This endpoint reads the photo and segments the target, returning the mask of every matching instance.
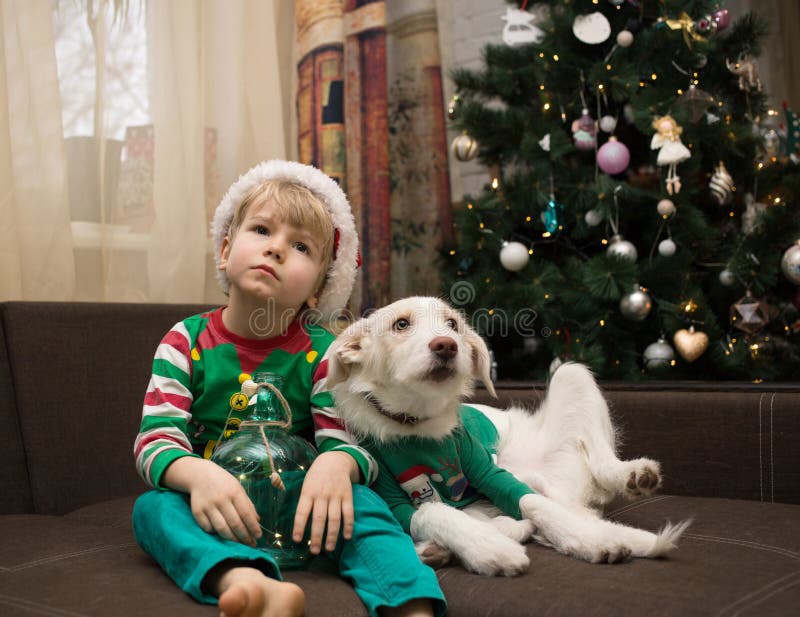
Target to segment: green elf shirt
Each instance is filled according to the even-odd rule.
[[[289,403],[292,411],[292,431],[315,441],[319,451],[338,449],[349,452],[358,463],[366,483],[373,482],[378,472],[375,462],[345,429],[334,409],[332,395],[326,390],[327,362],[324,356],[335,337],[323,328],[294,321],[283,335],[267,339],[248,339],[235,335],[224,326],[220,309],[193,316],[178,323],[164,336],[155,353],[151,377],[144,402],[141,425],[134,446],[137,470],[148,485],[160,488],[163,471],[177,458],[188,456],[210,458],[213,448],[224,431],[234,431],[249,414],[247,397],[241,395],[241,384],[257,372],[280,373],[284,382],[282,393]]]
[[[442,502],[460,509],[484,496],[507,514],[517,519],[521,518],[519,502],[523,496],[535,492],[508,472],[498,467],[493,456],[498,437],[497,431],[489,419],[478,410],[463,404],[461,410],[461,425],[449,436],[442,440],[423,438],[406,438],[389,443],[361,442],[379,464],[378,479],[372,487],[389,505],[393,513],[406,531],[410,533],[410,521],[417,507],[426,502]]]

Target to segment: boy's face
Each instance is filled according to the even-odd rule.
[[[230,284],[230,297],[232,301],[241,300],[262,303],[274,302],[279,310],[298,310],[305,302],[314,307],[316,300],[317,284],[322,266],[321,243],[308,231],[285,222],[276,215],[275,209],[269,201],[260,205],[252,204],[233,239],[226,237],[222,242],[219,269],[225,271]]]

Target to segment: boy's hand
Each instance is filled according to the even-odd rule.
[[[164,475],[164,484],[170,487],[190,494],[192,513],[201,528],[210,533],[214,532],[226,539],[253,546],[262,533],[259,523],[259,518],[254,506],[243,488],[234,476],[211,461],[192,457],[183,457],[174,461],[167,469]]]
[[[310,549],[312,554],[318,554],[321,549],[322,538],[327,521],[327,533],[325,543],[325,551],[333,551],[336,545],[340,528],[346,541],[352,536],[354,518],[352,496],[352,483],[358,480],[360,472],[354,458],[345,452],[337,451],[329,451],[319,455],[308,471],[303,484],[294,522],[293,537],[294,542],[301,542],[310,514],[311,520]]]

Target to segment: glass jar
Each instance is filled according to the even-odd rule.
[[[316,455],[316,451],[311,444],[299,436],[291,434],[291,410],[280,392],[283,381],[282,376],[272,373],[257,373],[252,376],[257,387],[256,402],[249,416],[240,423],[239,429],[228,438],[219,441],[210,459],[237,477],[259,514],[263,534],[256,546],[272,555],[281,569],[296,569],[305,567],[310,558],[307,532],[300,544],[292,541],[292,531],[295,513],[305,475]]]

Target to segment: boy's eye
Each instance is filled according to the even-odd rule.
[[[457,324],[455,320],[451,318],[448,318],[445,323],[448,327],[452,329],[457,331]]]
[[[392,326],[395,331],[399,331],[407,329],[410,325],[410,320],[403,318],[399,318]]]
[[[305,244],[301,242],[295,242],[295,247],[299,252],[304,253],[309,253],[309,247]]]
[[[267,227],[263,225],[257,225],[255,228],[256,233],[260,234],[261,235],[268,235],[269,231]]]

